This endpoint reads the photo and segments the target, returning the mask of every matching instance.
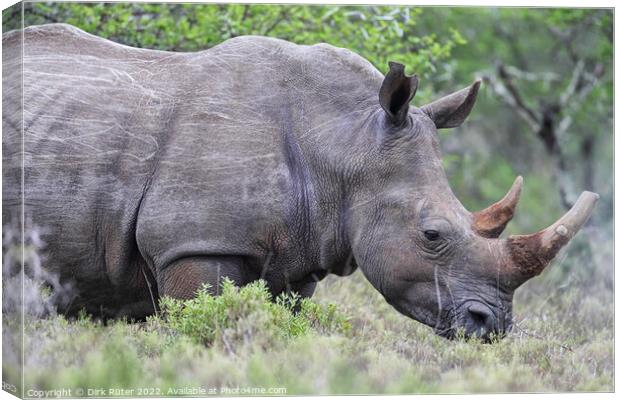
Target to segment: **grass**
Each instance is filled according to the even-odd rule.
[[[227,283],[220,297],[215,298],[202,291],[198,297],[184,303],[168,299],[162,301],[163,313],[143,323],[118,321],[105,325],[84,316],[70,322],[61,316],[42,318],[27,317],[25,324],[25,389],[48,390],[62,388],[116,388],[128,390],[125,395],[167,395],[198,394],[192,390],[229,388],[242,391],[275,388],[285,388],[288,395],[321,394],[456,393],[501,392],[612,391],[614,387],[612,248],[609,242],[588,252],[585,239],[581,235],[549,270],[520,289],[515,296],[515,329],[502,341],[485,345],[475,340],[448,341],[435,335],[430,328],[402,316],[392,309],[358,272],[347,278],[328,277],[321,285],[312,301],[289,297],[272,300],[263,284],[257,283],[239,290]],[[3,367],[4,379],[18,376],[6,361]],[[17,322],[9,317],[4,319],[5,333]],[[284,394],[283,389],[276,389],[274,394]]]

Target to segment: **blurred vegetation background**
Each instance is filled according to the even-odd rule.
[[[479,8],[380,6],[104,3],[39,3],[24,3],[24,25],[63,22],[128,46],[175,51],[205,50],[231,37],[248,34],[273,36],[301,44],[325,42],[357,52],[386,73],[388,60],[400,61],[421,78],[414,104],[418,106],[470,84],[476,77],[485,80],[478,101],[468,121],[460,128],[440,132],[446,170],[454,191],[468,209],[478,210],[503,197],[517,175],[524,175],[524,192],[515,218],[507,230],[508,234],[533,232],[555,221],[576,199],[582,190],[592,190],[602,195],[591,220],[552,267],[518,291],[515,301],[516,331],[501,345],[449,343],[392,310],[358,273],[347,279],[328,278],[318,286],[316,301],[332,300],[351,317],[352,331],[343,337],[325,335],[232,357],[225,348],[201,349],[178,342],[178,337],[156,321],[145,327],[116,324],[112,330],[83,321],[69,327],[63,318],[30,324],[26,331],[30,345],[45,351],[25,358],[32,386],[46,388],[57,386],[56,365],[63,365],[63,381],[78,385],[104,385],[115,380],[116,365],[128,373],[117,379],[121,386],[178,381],[180,375],[188,381],[288,385],[294,393],[348,393],[588,390],[613,390],[613,10],[607,9]],[[3,11],[3,32],[21,27],[21,5]],[[97,360],[97,370],[89,374],[79,365],[87,360]],[[221,372],[202,368],[208,364],[220,366]],[[64,333],[69,329],[79,333],[80,340]],[[114,355],[122,353],[129,361],[117,360]],[[260,369],[266,362],[272,369]],[[319,342],[320,356],[314,350]]]

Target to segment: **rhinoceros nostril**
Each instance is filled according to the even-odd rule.
[[[486,322],[489,317],[489,315],[485,313],[478,310],[475,310],[471,308],[468,308],[472,322],[476,325],[486,325]]]
[[[495,317],[489,308],[479,303],[474,303],[467,307],[467,330],[469,334],[481,337],[486,337],[496,331]]]

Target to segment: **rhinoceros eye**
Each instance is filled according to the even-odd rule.
[[[438,231],[434,230],[425,230],[424,232],[424,236],[425,236],[427,240],[432,241],[438,240],[440,237],[440,235]]]

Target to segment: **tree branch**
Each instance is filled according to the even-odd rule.
[[[577,90],[580,84],[583,79],[585,63],[581,58],[577,63],[573,71],[572,77],[570,82],[565,90],[560,97],[560,106],[565,106],[569,100]]]
[[[544,72],[536,73],[522,70],[514,66],[506,65],[505,69],[508,74],[518,79],[529,81],[543,81],[547,83],[561,80],[560,79],[560,76],[553,72]]]
[[[604,66],[600,63],[596,64],[592,72],[587,72],[584,68],[585,63],[581,59],[573,73],[573,77],[567,88],[560,98],[560,104],[564,108],[563,112],[564,116],[558,125],[557,136],[563,136],[570,126],[573,120],[571,115],[583,102],[598,83],[604,72]]]
[[[497,69],[497,79],[493,78],[487,78],[494,92],[505,102],[516,110],[520,117],[526,121],[534,131],[540,130],[541,117],[531,108],[525,104],[519,91],[512,82],[510,75],[502,64],[498,64]]]
[[[557,117],[562,109],[558,103],[541,103],[539,109],[534,109],[526,104],[518,87],[514,83],[508,67],[500,63],[496,68],[497,72],[496,77],[486,78],[491,84],[493,91],[507,104],[513,108],[521,118],[525,121],[540,140],[544,143],[546,152],[551,158],[554,164],[553,173],[554,178],[558,185],[560,197],[563,207],[569,209],[572,205],[573,192],[570,180],[566,178],[567,172],[567,162],[558,142],[558,127],[563,127],[561,122],[558,126]],[[570,124],[571,120],[566,120],[564,124]]]

